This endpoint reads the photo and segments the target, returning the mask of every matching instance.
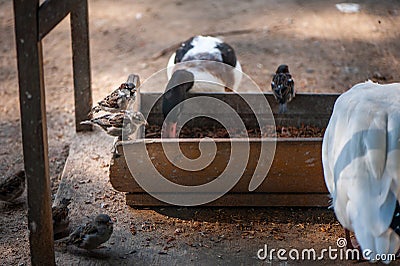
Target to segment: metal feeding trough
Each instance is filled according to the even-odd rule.
[[[196,197],[201,193],[191,195],[185,194],[190,192],[172,190],[157,179],[160,175],[174,183],[186,186],[198,186],[213,181],[225,170],[230,159],[232,143],[249,143],[250,155],[241,174],[228,192],[220,194],[216,200],[207,203],[208,206],[328,206],[328,198],[323,176],[321,157],[322,137],[294,138],[264,138],[236,139],[220,138],[213,139],[216,149],[215,156],[211,163],[201,170],[195,171],[182,169],[171,163],[164,152],[163,147],[177,145],[186,158],[195,159],[200,155],[199,145],[205,139],[195,138],[176,139],[144,138],[139,136],[144,132],[139,132],[138,136],[132,140],[117,144],[117,155],[113,156],[110,166],[110,181],[115,189],[122,192],[127,192],[126,197],[127,204],[133,206],[155,206],[170,205],[153,194],[162,195],[169,195],[179,202],[179,198]],[[204,93],[193,94],[189,97],[206,96],[216,98],[231,106],[238,114],[247,128],[256,127],[258,123],[253,112],[249,107],[249,102],[257,106],[255,112],[265,112],[265,106],[256,103],[268,100],[277,126],[296,126],[309,125],[322,128],[326,127],[333,109],[333,105],[339,94],[324,94],[298,93],[292,102],[288,106],[289,111],[285,114],[278,114],[278,105],[271,93],[244,93],[240,95],[233,93]],[[161,108],[160,93],[140,93],[137,108],[147,117],[150,125],[162,125],[163,119]],[[261,182],[254,191],[249,191],[249,186],[255,170],[258,164],[264,164],[260,159],[261,144],[277,143],[271,166],[266,176],[262,176]],[[216,121],[199,117],[190,121],[189,125],[203,125],[212,126]],[[152,193],[148,193],[144,188],[147,183],[152,185]],[[214,191],[209,192],[218,194],[220,187],[216,186]],[[247,99],[247,104],[243,99],[243,95]]]

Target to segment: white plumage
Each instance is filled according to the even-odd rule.
[[[335,104],[332,116],[325,133],[322,149],[322,158],[324,170],[325,181],[332,198],[332,204],[337,218],[344,228],[353,231],[362,250],[368,249],[372,251],[370,258],[375,258],[375,254],[395,254],[400,248],[400,236],[390,227],[397,201],[400,197],[400,83],[381,85],[369,81],[364,83],[358,84],[339,97]]]

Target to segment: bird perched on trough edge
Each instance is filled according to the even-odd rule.
[[[25,171],[21,170],[16,173],[14,173],[6,177],[5,178],[5,179],[0,181],[0,201],[12,202],[14,200],[21,196],[25,189],[26,178]]]
[[[115,113],[108,114],[85,121],[83,121],[79,124],[91,124],[96,125],[102,128],[108,135],[112,136],[117,137],[113,144],[113,150],[116,151],[116,145],[118,141],[127,140],[129,136],[133,134],[141,125],[148,125],[146,120],[141,112],[135,112],[126,110]]]
[[[71,202],[71,199],[69,199],[63,198],[60,203],[61,204],[52,207],[53,232],[55,240],[68,236],[69,232],[69,209],[68,207]]]
[[[78,227],[70,234],[67,240],[67,245],[74,245],[80,248],[88,250],[92,250],[98,247],[102,244],[109,240],[113,232],[113,223],[110,217],[106,214],[98,214],[93,221],[90,221],[85,224]]]
[[[237,90],[242,77],[241,66],[232,47],[228,44],[217,38],[208,36],[194,36],[183,43],[169,59],[167,73],[169,82],[163,95],[162,104],[162,110],[165,119],[173,108],[187,99],[189,92],[223,92],[227,90]],[[163,129],[163,136],[170,137],[176,137],[176,129],[178,117],[182,108],[176,108],[174,112],[170,114],[170,120],[165,122]],[[219,64],[211,62],[219,62]]]
[[[137,88],[140,86],[139,81],[139,76],[133,74],[128,77],[128,81],[126,83],[122,83],[119,88],[115,89],[112,93],[108,95],[102,100],[98,102],[98,105],[93,107],[89,115],[90,119],[96,112],[104,111],[113,113],[123,111],[121,110],[126,110],[128,106],[131,101],[135,101],[136,97]]]
[[[290,73],[287,65],[280,65],[276,71],[275,75],[274,75],[271,83],[271,87],[275,98],[279,104],[279,113],[285,113],[287,110],[287,103],[291,101],[295,97],[294,82]]]
[[[136,112],[125,110],[114,113],[110,114],[106,114],[102,116],[94,118],[90,120],[82,121],[81,124],[91,124],[96,125],[102,128],[105,132],[111,136],[118,137],[120,141],[123,137],[127,137],[135,132],[139,126],[144,125],[148,125],[146,120],[141,112]]]
[[[399,205],[400,193],[400,88],[400,83],[381,85],[369,81],[356,85],[338,98],[324,136],[322,150],[322,160],[326,185],[332,198],[332,206],[339,221],[345,229],[348,246],[352,247],[348,230],[353,231],[362,251],[371,250],[370,259],[374,259],[376,254],[395,254],[399,251],[400,243],[400,209]],[[391,261],[385,259],[385,264]]]

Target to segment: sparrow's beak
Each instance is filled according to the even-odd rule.
[[[163,127],[161,136],[167,138],[176,138],[176,132],[177,122],[165,122]]]

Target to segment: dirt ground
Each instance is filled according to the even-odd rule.
[[[169,46],[197,34],[206,34],[251,28],[254,32],[226,36],[223,38],[234,47],[245,73],[251,76],[263,90],[268,90],[272,74],[278,65],[284,63],[288,64],[295,80],[297,92],[343,92],[356,83],[371,79],[384,83],[400,81],[400,1],[361,1],[361,11],[355,14],[343,14],[334,7],[339,1],[294,0],[280,1],[274,0],[226,1],[166,1],[134,1],[122,0],[114,2],[103,0],[89,0],[89,7],[93,100],[97,100],[124,81],[130,73],[139,73],[142,81],[166,66],[168,55],[153,59],[154,55]],[[189,218],[181,217],[168,220],[169,214],[159,210],[136,210],[137,216],[134,222],[137,227],[151,230],[150,234],[157,235],[159,230],[172,230],[177,223],[184,224],[182,230],[202,232],[197,238],[206,235],[208,240],[201,245],[188,235],[184,242],[198,249],[209,249],[210,258],[216,259],[215,264],[224,263],[222,254],[212,251],[226,231],[232,232],[230,236],[249,241],[258,241],[261,247],[267,240],[276,243],[275,247],[288,247],[292,246],[310,248],[306,244],[312,243],[316,246],[334,245],[342,232],[331,211],[319,209],[268,208],[256,209],[185,209],[184,212],[193,213]],[[55,194],[68,151],[68,147],[74,134],[74,117],[71,53],[69,19],[67,18],[50,33],[43,41],[50,165],[52,188]],[[0,177],[22,168],[22,151],[19,112],[17,72],[12,0],[0,0]],[[15,205],[0,203],[0,265],[29,265],[26,195]],[[236,246],[232,251],[239,253],[247,247]],[[149,238],[151,243],[151,237],[139,232],[136,237]],[[154,228],[146,225],[158,224]],[[163,91],[162,87],[153,90]],[[137,249],[146,248],[145,244]]]

